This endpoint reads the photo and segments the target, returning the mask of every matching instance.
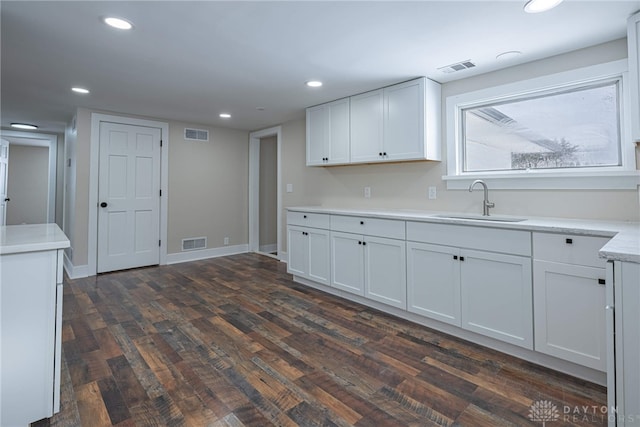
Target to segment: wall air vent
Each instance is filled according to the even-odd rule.
[[[194,238],[182,239],[182,251],[189,251],[193,250],[206,249],[207,245],[207,237],[197,237],[199,238]]]
[[[444,73],[451,73],[471,68],[475,67],[476,65],[469,60],[465,60],[467,61],[463,61],[438,68],[438,70]]]
[[[189,128],[185,128],[184,131],[184,140],[205,141],[209,141],[209,131],[207,130]]]

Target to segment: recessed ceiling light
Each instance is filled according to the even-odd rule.
[[[22,123],[11,123],[11,127],[26,130],[34,130],[38,129],[38,126],[30,124]]]
[[[306,84],[308,87],[312,87],[317,88],[315,87],[320,87],[324,84],[320,81],[312,80],[311,81],[307,81]]]
[[[219,116],[220,118],[224,118],[226,119],[231,118],[231,114],[227,113],[220,113]]]
[[[496,58],[498,60],[508,60],[513,59],[522,55],[522,51],[507,51],[497,55]]]
[[[551,9],[555,7],[560,4],[564,0],[529,0],[524,7],[525,12],[530,13],[537,13],[546,11]]]
[[[132,28],[134,26],[128,21],[120,18],[112,17],[106,17],[105,19],[104,17],[104,22],[111,27],[123,30],[128,30]]]
[[[82,94],[87,94],[91,92],[87,89],[80,87],[73,87],[70,89],[74,92]]]

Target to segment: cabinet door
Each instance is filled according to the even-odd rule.
[[[385,158],[389,160],[417,160],[426,158],[424,125],[425,121],[424,78],[389,87],[384,89],[384,150],[387,154]]]
[[[418,314],[457,326],[461,326],[460,313],[460,273],[459,248],[407,242],[407,276],[408,310]]]
[[[326,164],[324,160],[327,155],[327,142],[329,135],[328,107],[325,105],[317,106],[306,109],[306,143],[307,165],[309,166]]]
[[[329,231],[317,229],[307,229],[308,259],[308,278],[317,282],[328,286],[330,283],[330,254]]]
[[[628,19],[628,51],[630,89],[631,114],[632,140],[635,142],[640,142],[640,52],[640,11]]]
[[[364,271],[363,240],[362,236],[347,233],[331,232],[331,286],[348,292],[360,295],[364,295]]]
[[[406,310],[406,262],[405,241],[392,239],[364,236],[364,242],[365,296],[370,299]]]
[[[605,269],[535,260],[534,265],[534,308],[535,330],[535,350],[547,354],[601,371],[606,371],[605,298],[606,294],[604,285]]]
[[[461,279],[461,312],[463,328],[500,340],[529,349],[533,349],[533,340],[531,258],[526,257],[497,254],[477,251],[461,250],[460,257]]]
[[[382,155],[383,151],[383,89],[378,90],[351,97],[350,104],[351,128],[350,126],[351,149],[351,163],[379,161],[385,159]]]
[[[328,152],[327,156],[328,160],[327,164],[344,164],[349,163],[350,159],[350,100],[347,98],[328,103],[329,111],[329,125]]]
[[[308,241],[307,236],[303,233],[306,233],[305,228],[289,226],[287,232],[288,236],[287,240],[288,254],[287,272],[293,275],[305,277],[308,273],[309,267],[308,262],[309,258],[308,249]]]

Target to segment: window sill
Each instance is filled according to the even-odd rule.
[[[459,175],[448,175],[441,177],[447,184],[447,190],[467,190],[472,182],[477,179],[481,179],[486,182],[490,189],[521,190],[635,190],[640,184],[640,171],[614,171],[594,173],[590,172],[553,173],[535,171],[529,172],[523,171],[519,173],[478,173]]]

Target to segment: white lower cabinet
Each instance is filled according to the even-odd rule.
[[[393,239],[338,232],[331,232],[331,251],[332,271],[331,286],[352,293],[393,306],[406,309],[406,257],[404,241]]]
[[[527,257],[468,250],[460,250],[460,273],[462,328],[525,348],[533,349],[533,320],[531,286],[531,259]]]
[[[461,326],[460,301],[460,274],[459,257],[460,249],[451,247],[413,242],[407,242],[407,277],[408,311],[457,326]]]
[[[607,368],[606,325],[605,311],[606,301],[606,274],[604,260],[598,258],[598,248],[606,244],[607,238],[584,236],[566,236],[558,234],[534,233],[533,237],[534,257],[534,278],[535,350],[556,357],[604,372]]]
[[[288,226],[288,250],[289,254],[288,271],[291,274],[309,279],[322,284],[329,285],[330,281],[330,262],[329,231],[327,230],[294,226]]]
[[[534,265],[534,301],[536,325],[535,333],[536,351],[554,356],[602,371],[606,371],[605,301],[604,269],[535,260]]]

